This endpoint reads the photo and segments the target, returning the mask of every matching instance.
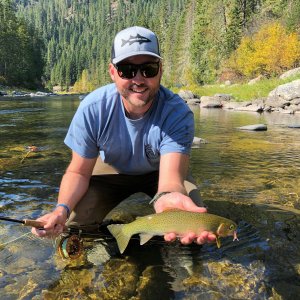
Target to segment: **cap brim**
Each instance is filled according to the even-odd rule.
[[[159,55],[152,52],[146,51],[139,51],[137,52],[127,53],[126,55],[122,55],[117,57],[117,58],[112,59],[112,63],[115,64],[116,64],[130,57],[141,55],[147,55],[159,58],[159,59],[163,59]]]

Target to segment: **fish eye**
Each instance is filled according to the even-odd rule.
[[[235,225],[233,224],[231,224],[229,228],[231,230],[235,229]]]

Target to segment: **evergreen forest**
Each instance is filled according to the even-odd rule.
[[[56,86],[65,91],[86,92],[111,81],[106,70],[110,61],[111,46],[115,34],[126,27],[136,25],[148,27],[157,34],[160,42],[164,68],[163,84],[168,87],[181,86],[195,84],[199,85],[228,80],[239,81],[262,75],[269,77],[275,76],[288,69],[300,66],[300,0],[132,0],[0,0],[0,85],[35,87],[44,86],[51,90]]]

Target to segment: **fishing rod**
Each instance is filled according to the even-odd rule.
[[[58,249],[57,249],[62,258],[66,258],[75,259],[82,255],[83,249],[82,239],[77,235],[67,235],[65,236],[63,235],[58,244]],[[25,219],[21,220],[7,217],[1,217],[0,215],[0,220],[5,221],[21,224],[24,226],[33,227],[40,229],[44,229],[44,223],[39,221],[29,219]]]
[[[72,230],[68,229],[63,232],[58,238],[57,244],[57,248],[58,252],[63,259],[75,259],[81,256],[84,250],[83,245],[83,241],[80,230],[76,233],[72,232]],[[44,222],[28,219],[21,219],[23,220],[0,216],[0,220],[22,224],[23,226],[34,227],[38,229],[44,229]],[[103,237],[108,235],[98,233],[96,237]],[[92,234],[86,234],[89,235],[94,235]]]
[[[29,219],[25,219],[21,220],[12,218],[4,217],[0,217],[0,220],[12,222],[18,223],[23,225],[24,226],[34,227],[36,228],[43,229],[44,223],[43,223],[39,221]]]

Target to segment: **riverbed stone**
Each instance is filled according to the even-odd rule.
[[[240,127],[237,127],[237,129],[249,131],[266,131],[267,129],[267,125],[263,124],[255,124],[251,125],[248,125]]]
[[[195,148],[202,146],[200,145],[202,144],[206,144],[208,143],[207,140],[204,139],[199,137],[194,137],[192,147]]]

